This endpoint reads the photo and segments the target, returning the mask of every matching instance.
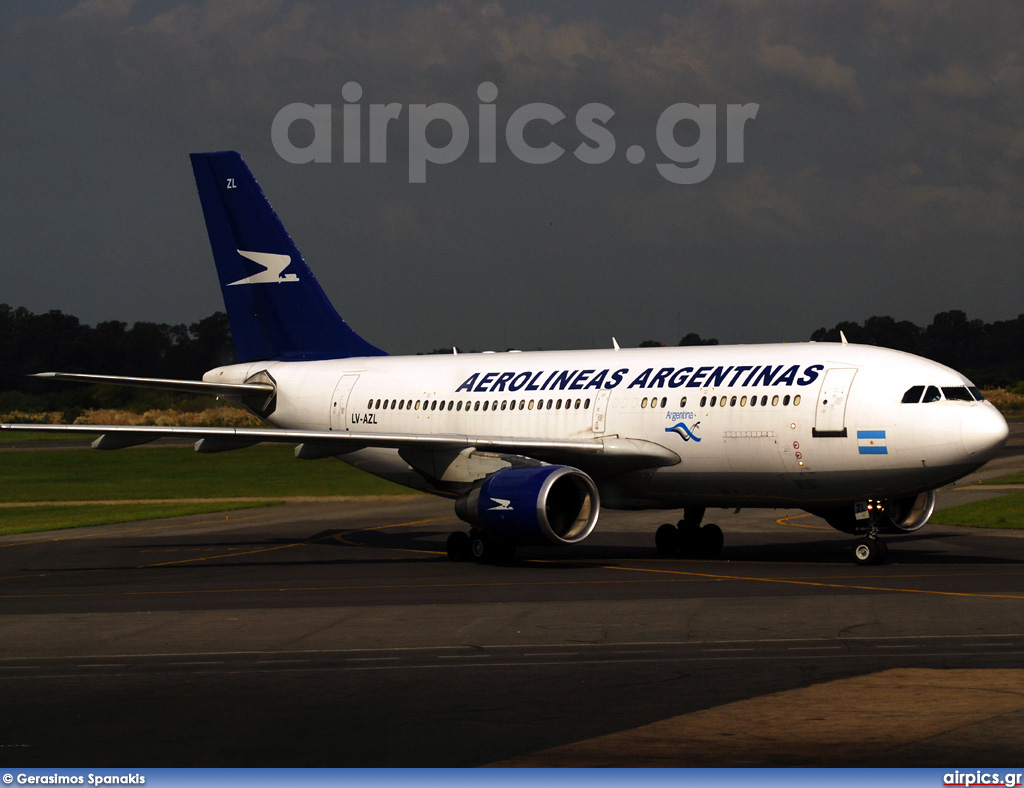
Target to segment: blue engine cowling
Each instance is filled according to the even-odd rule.
[[[576,544],[586,538],[594,530],[600,510],[598,489],[592,479],[580,470],[566,466],[549,465],[537,467],[509,468],[498,471],[485,479],[482,484],[456,501],[456,513],[460,518],[502,542],[518,546],[555,544],[560,545]]]

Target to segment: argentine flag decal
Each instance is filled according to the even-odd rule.
[[[885,430],[858,430],[857,434],[859,454],[887,454],[886,438],[886,434]]]

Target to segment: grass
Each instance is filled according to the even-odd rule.
[[[1003,496],[944,509],[935,514],[933,521],[940,524],[979,528],[1024,529],[1024,492],[1015,492]]]
[[[0,431],[0,444],[25,443],[65,441],[73,441],[86,444],[94,440],[96,436],[89,435],[60,434],[11,431]]]
[[[64,505],[26,505],[0,508],[0,535],[20,534],[44,531],[200,514],[274,505],[280,501],[259,500],[243,502],[193,502],[150,504],[86,504]]]
[[[1024,484],[1024,471],[1011,474],[993,479],[987,480],[980,483],[983,485],[999,485],[1020,484]]]
[[[137,500],[141,499],[317,496],[412,494],[409,489],[377,478],[332,459],[302,461],[294,459],[291,446],[262,445],[219,454],[198,454],[190,447],[143,447],[112,451],[78,450],[0,451],[0,502]]]

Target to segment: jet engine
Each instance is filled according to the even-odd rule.
[[[494,473],[455,503],[456,515],[488,536],[510,546],[575,544],[586,538],[594,530],[600,509],[598,489],[592,479],[580,470],[566,466],[546,465],[538,467],[507,468]]]
[[[936,500],[936,492],[932,490],[915,496],[887,501],[885,505],[885,512],[891,522],[886,524],[885,531],[891,533],[903,533],[917,531],[926,524],[934,511]]]
[[[867,501],[868,516],[872,518],[878,530],[887,533],[906,533],[917,531],[927,523],[934,510],[936,499],[936,491],[929,491],[915,496],[893,499]],[[854,506],[840,508],[807,510],[812,514],[824,518],[833,528],[850,534],[860,534],[869,531],[869,521],[867,517],[858,518]]]

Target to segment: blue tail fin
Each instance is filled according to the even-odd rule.
[[[239,362],[270,359],[307,360],[387,355],[357,335],[335,311],[240,155],[234,152],[199,153],[190,156]]]

